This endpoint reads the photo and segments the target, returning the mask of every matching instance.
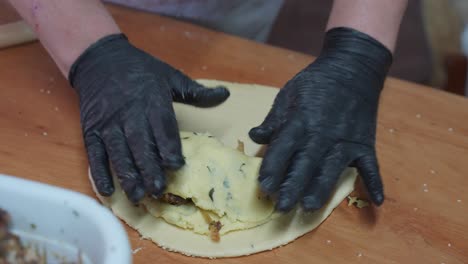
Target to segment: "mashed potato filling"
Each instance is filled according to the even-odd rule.
[[[269,221],[274,215],[273,203],[260,192],[257,178],[262,159],[248,156],[238,150],[223,145],[220,141],[209,134],[204,134],[189,132],[181,132],[182,147],[186,165],[180,169],[168,173],[168,183],[165,194],[175,196],[169,202],[165,202],[160,199],[146,198],[143,203],[149,213],[156,217],[163,218],[166,222],[184,229],[188,229],[198,234],[212,235],[214,230],[218,230],[220,235],[233,231],[252,228]]]

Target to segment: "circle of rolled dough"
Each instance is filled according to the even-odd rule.
[[[156,218],[151,215],[142,207],[137,207],[130,203],[121,189],[116,186],[116,192],[110,197],[100,197],[93,183],[93,189],[101,202],[112,210],[114,214],[140,233],[142,237],[151,240],[164,249],[181,253],[190,256],[214,258],[244,256],[275,248],[291,242],[319,226],[332,212],[354,189],[354,183],[358,173],[353,169],[347,168],[342,174],[338,182],[334,193],[326,205],[321,209],[313,213],[305,213],[299,208],[257,227],[245,230],[232,232],[223,235],[220,242],[213,242],[208,236],[196,234],[189,230],[185,230],[172,225],[160,218]],[[214,80],[196,80],[202,84],[212,88],[221,84],[230,90],[231,96],[225,103],[213,108],[197,108],[186,105],[176,104],[174,106],[180,129],[187,131],[209,132],[220,139],[223,143],[234,148],[239,140],[244,141],[246,155],[255,155],[260,151],[260,147],[250,140],[247,134],[250,128],[260,124],[268,112],[277,93],[277,88],[259,85],[233,83]]]

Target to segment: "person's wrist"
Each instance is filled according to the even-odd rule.
[[[72,33],[69,39],[63,40],[59,43],[54,39],[49,36],[44,36],[39,33],[39,38],[49,53],[56,63],[57,66],[66,79],[68,77],[69,71],[72,65],[76,60],[88,47],[99,39],[107,35],[112,34],[120,33],[120,29],[117,27],[108,27],[110,28],[105,28],[88,33],[84,34]]]
[[[326,33],[322,50],[319,57],[310,65],[310,69],[317,68],[314,64],[318,63],[320,69],[326,72],[327,76],[333,79],[338,80],[342,83],[348,83],[347,87],[352,86],[356,86],[354,90],[369,98],[378,98],[389,69],[393,60],[392,52],[380,42],[368,35],[352,28],[342,27],[329,29]],[[355,81],[359,84],[357,87]]]
[[[371,36],[352,28],[343,27],[331,28],[326,33],[322,53],[328,54],[335,57],[335,58],[343,60],[352,65],[357,67],[358,64],[371,69],[377,70],[380,77],[384,77],[388,72],[393,60],[393,56],[390,50],[380,42]]]
[[[65,77],[68,77],[69,72],[73,64],[78,58],[82,54],[93,44],[104,37],[113,34],[117,34],[121,33],[120,28],[112,28],[107,29],[103,29],[97,32],[92,32],[92,34],[80,37],[79,41],[76,41],[74,45],[67,50],[69,51],[62,55],[63,70]]]
[[[91,65],[97,66],[101,66],[102,62],[106,63],[109,58],[108,53],[116,49],[116,46],[123,46],[115,43],[121,43],[125,45],[129,42],[125,34],[121,33],[116,33],[104,36],[89,45],[74,61],[71,65],[68,72],[68,79],[72,87],[74,87],[76,77],[78,76],[82,68],[87,68],[89,64],[87,61],[92,59]],[[112,54],[109,55],[112,57]]]

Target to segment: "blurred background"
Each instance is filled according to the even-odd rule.
[[[393,65],[390,72],[391,76],[426,85],[460,95],[468,95],[467,69],[468,45],[468,30],[464,33],[465,25],[468,25],[468,0],[450,0],[446,1],[434,0],[410,0],[402,23]],[[272,23],[267,29],[262,31],[260,38],[239,34],[240,36],[316,56],[320,50],[329,13],[331,9],[332,1],[326,0],[274,0],[278,7],[276,10],[271,10],[269,15],[273,15]],[[16,21],[20,18],[8,4],[6,0],[0,0],[0,24]],[[154,12],[164,14],[164,12],[158,12],[158,7],[152,7],[150,3],[160,2],[161,1],[111,0],[107,1],[141,9],[138,2],[144,2],[145,7],[150,6]],[[205,23],[197,21],[191,21],[211,28],[233,34],[226,26],[214,23]],[[255,4],[262,1],[272,6],[273,2],[264,0],[260,1],[241,0]],[[177,19],[193,20],[180,15]],[[255,7],[251,5],[244,7],[251,9]],[[462,45],[465,34],[466,45]]]

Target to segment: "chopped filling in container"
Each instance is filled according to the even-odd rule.
[[[4,210],[0,208],[0,264],[45,264],[50,263],[47,259],[47,252],[40,249],[39,245],[25,245],[17,235],[13,234],[10,230],[12,223],[10,215]],[[77,262],[64,261],[58,263],[65,264],[81,264],[82,262],[79,256]]]

